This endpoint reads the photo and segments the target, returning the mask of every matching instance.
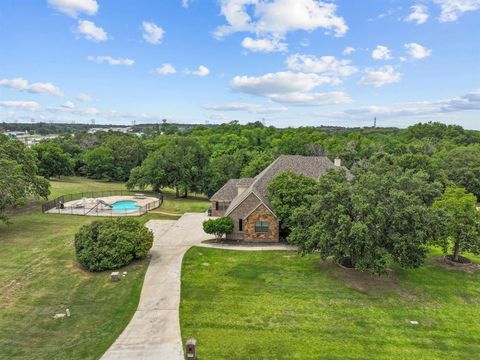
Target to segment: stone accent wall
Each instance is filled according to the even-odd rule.
[[[252,212],[244,222],[244,241],[265,242],[279,242],[279,222],[278,220],[265,205],[261,204],[253,213]],[[270,224],[268,232],[257,233],[255,230],[255,225],[256,221],[268,221]]]
[[[252,193],[245,198],[232,212],[230,215],[234,222],[234,229],[233,233],[227,236],[227,239],[232,240],[244,240],[245,220],[243,223],[243,231],[239,231],[239,219],[244,219],[245,216],[260,203],[260,201],[257,196]]]

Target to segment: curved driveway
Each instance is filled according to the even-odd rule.
[[[182,261],[184,254],[192,245],[196,245],[211,237],[203,232],[202,223],[206,218],[206,214],[190,213],[184,215],[177,221],[150,220],[146,226],[154,232],[154,242],[151,252],[151,258],[149,267],[146,273],[138,308],[130,322],[114,343],[103,356],[101,360],[134,360],[138,359],[173,360],[184,360],[182,345],[179,320],[180,286],[180,274]]]
[[[146,225],[154,234],[154,242],[151,252],[151,260],[146,274],[138,307],[131,321],[114,343],[103,356],[101,360],[135,360],[139,359],[172,360],[184,360],[180,327],[179,314],[181,279],[180,275],[183,256],[188,249],[194,245],[235,250],[291,250],[291,247],[284,245],[254,246],[228,246],[213,244],[200,244],[211,237],[203,232],[202,223],[207,217],[205,213],[186,213],[178,221],[156,220],[149,221]]]

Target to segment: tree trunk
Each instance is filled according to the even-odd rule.
[[[179,192],[179,188],[177,186],[175,187],[176,193],[176,198],[179,198],[180,196]]]
[[[459,258],[459,254],[460,248],[459,243],[457,240],[454,244],[454,248],[453,259],[454,261],[458,262]]]

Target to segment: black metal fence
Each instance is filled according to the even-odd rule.
[[[118,190],[116,191],[85,192],[60,196],[53,200],[47,202],[42,205],[42,212],[47,213],[65,214],[87,216],[140,216],[155,208],[161,206],[163,202],[163,194],[159,193],[146,192],[141,194],[133,191]],[[134,209],[113,209],[110,205],[97,200],[100,198],[110,197],[111,196],[127,196],[132,197],[132,200],[144,200],[144,198],[156,198],[152,200]],[[78,204],[71,203],[78,200]]]

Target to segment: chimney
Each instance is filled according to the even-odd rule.
[[[338,157],[337,156],[334,160],[334,165],[337,167],[341,167],[341,162],[342,162],[340,158]]]

